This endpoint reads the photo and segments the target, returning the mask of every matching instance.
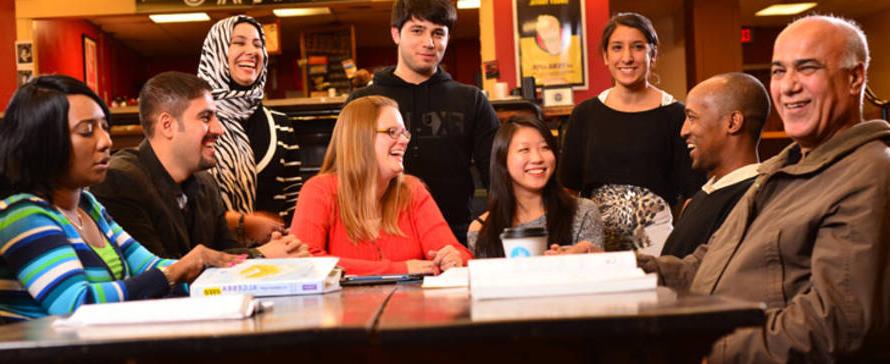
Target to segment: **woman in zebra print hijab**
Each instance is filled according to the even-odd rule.
[[[210,83],[217,108],[217,115],[226,130],[217,143],[217,168],[210,170],[219,184],[222,199],[228,210],[227,221],[243,242],[264,242],[273,231],[283,229],[283,221],[290,221],[297,194],[302,183],[299,176],[299,152],[293,128],[284,114],[273,112],[262,106],[268,63],[268,56],[261,24],[251,17],[240,15],[223,19],[212,26],[204,42],[197,75]]]

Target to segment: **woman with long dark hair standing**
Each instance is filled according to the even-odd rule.
[[[672,227],[671,206],[692,196],[704,182],[704,176],[691,170],[691,164],[686,145],[679,135],[685,116],[683,105],[649,81],[657,55],[658,37],[649,19],[637,13],[619,13],[610,19],[603,31],[601,46],[603,60],[614,80],[614,86],[575,107],[565,134],[560,179],[566,187],[592,199],[602,211],[605,228],[605,247],[608,251],[635,249],[657,256]]]

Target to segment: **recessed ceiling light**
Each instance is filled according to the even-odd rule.
[[[189,22],[193,22],[210,21],[210,18],[207,13],[203,12],[197,13],[187,13],[165,14],[153,14],[148,16],[153,22],[158,23],[166,23]]]
[[[273,14],[279,17],[311,16],[312,15],[322,15],[331,14],[331,11],[329,7],[313,7],[311,8],[287,8],[273,9]]]
[[[799,14],[816,6],[817,2],[805,2],[801,3],[774,4],[755,13],[756,16],[782,16]]]
[[[480,0],[458,0],[457,4],[457,8],[460,9],[478,9],[480,6]]]

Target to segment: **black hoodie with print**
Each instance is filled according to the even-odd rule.
[[[476,165],[484,185],[488,187],[490,153],[493,139],[500,124],[492,106],[478,88],[454,81],[449,74],[440,68],[431,78],[417,85],[406,82],[393,74],[395,67],[391,66],[375,74],[373,84],[351,94],[350,100],[369,95],[380,95],[394,99],[398,104],[407,128],[413,134],[404,158],[405,172],[420,178],[426,183],[446,220],[453,229],[459,227],[464,231],[456,231],[459,240],[465,241],[466,227],[470,220],[470,201],[473,197],[474,187],[470,169],[471,162]]]

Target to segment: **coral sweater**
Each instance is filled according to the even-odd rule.
[[[431,259],[429,252],[441,249],[447,245],[452,245],[462,254],[464,262],[472,258],[471,253],[457,241],[427,189],[420,180],[412,176],[406,176],[405,181],[409,187],[412,197],[408,207],[399,215],[398,224],[405,236],[398,236],[381,231],[377,240],[353,242],[348,236],[345,226],[340,218],[337,197],[338,184],[336,175],[323,173],[308,180],[300,192],[290,230],[297,238],[308,244],[313,255],[336,256],[340,258],[339,265],[345,269],[347,274],[363,275],[407,273],[406,261],[414,259],[427,260]]]

